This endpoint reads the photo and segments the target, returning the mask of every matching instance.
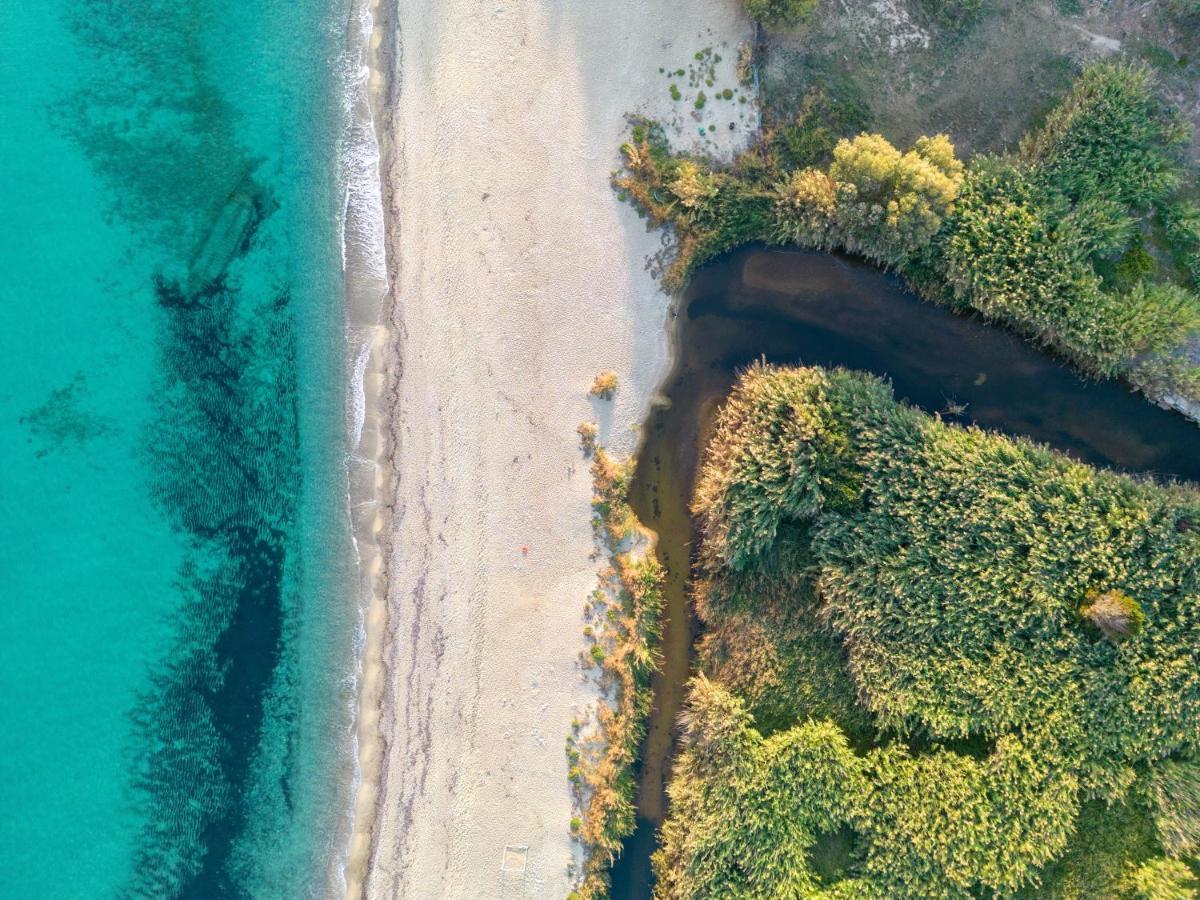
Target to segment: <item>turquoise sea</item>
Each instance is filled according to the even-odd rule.
[[[0,27],[0,682],[0,897],[303,897],[335,888],[349,802],[356,606],[346,510],[346,350],[342,242],[345,178],[339,163],[346,130],[349,0],[47,0],[6,4]]]

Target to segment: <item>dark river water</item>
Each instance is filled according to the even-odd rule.
[[[696,628],[687,599],[693,531],[687,508],[699,459],[715,413],[740,371],[760,357],[770,363],[839,366],[867,371],[890,379],[897,397],[945,418],[1034,439],[1091,464],[1133,472],[1200,482],[1200,428],[1177,414],[1157,408],[1121,383],[1090,381],[1010,333],[923,302],[905,289],[900,278],[853,260],[828,254],[749,248],[726,256],[697,273],[682,301],[676,325],[677,360],[664,392],[665,401],[651,412],[631,491],[632,504],[641,521],[659,534],[657,553],[667,572],[663,666],[653,681],[654,705],[638,768],[638,827],[613,870],[613,900],[648,899],[652,885],[650,858],[665,810],[665,787],[674,748],[676,720],[691,667]]]

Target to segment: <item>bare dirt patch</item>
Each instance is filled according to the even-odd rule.
[[[1008,149],[1047,112],[1085,62],[1118,54],[1144,61],[1155,69],[1170,100],[1200,126],[1200,23],[1190,25],[1172,14],[1166,2],[1083,2],[1031,3],[1026,0],[985,0],[979,13],[955,21],[935,12],[936,0],[825,0],[808,23],[792,31],[767,34],[762,40],[764,101],[769,118],[786,119],[811,88],[820,87],[839,101],[864,105],[871,112],[872,128],[902,147],[924,134],[948,132],[962,156]],[[1193,140],[1192,158],[1200,158],[1200,144]]]

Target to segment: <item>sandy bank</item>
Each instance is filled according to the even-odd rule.
[[[710,100],[699,123],[690,116],[695,90],[679,79],[686,99],[673,103],[666,71],[687,67],[705,46],[723,57],[714,72],[717,89],[732,85],[736,44],[751,35],[737,0],[514,0],[489,4],[459,0],[406,0],[383,43],[394,66],[383,139],[389,215],[390,314],[368,371],[367,427],[382,423],[381,458],[390,460],[377,523],[386,552],[386,595],[368,616],[367,657],[378,649],[384,669],[364,678],[364,768],[358,815],[357,856],[369,860],[365,891],[372,897],[565,896],[574,850],[567,828],[572,813],[563,745],[572,720],[595,702],[595,690],[579,663],[583,602],[596,583],[588,472],[574,430],[583,420],[598,420],[602,442],[618,453],[632,452],[651,394],[669,365],[665,322],[670,306],[646,267],[661,242],[608,187],[628,111],[673,121],[676,141],[726,150],[747,138],[754,118],[746,106]],[[621,384],[613,404],[586,397],[592,376],[605,367],[617,370]],[[368,744],[377,721],[380,753]]]

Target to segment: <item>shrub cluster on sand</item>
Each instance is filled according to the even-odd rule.
[[[592,395],[605,400],[611,400],[615,395],[618,381],[616,373],[611,370],[606,370],[596,375],[589,392]]]
[[[615,460],[601,447],[593,447],[594,523],[599,537],[611,557],[612,565],[602,573],[602,586],[595,593],[587,610],[592,621],[585,630],[592,643],[587,659],[601,670],[601,682],[611,702],[602,702],[597,706],[598,731],[586,737],[573,734],[567,742],[571,782],[581,814],[570,825],[584,846],[586,855],[580,887],[572,894],[573,900],[589,900],[607,895],[609,869],[624,840],[635,828],[633,767],[652,702],[650,678],[657,665],[657,649],[661,639],[662,569],[645,541],[637,542],[642,529],[627,501],[630,466]]]
[[[725,168],[672,154],[658,128],[641,122],[623,148],[627,165],[615,183],[658,223],[675,229],[678,252],[664,275],[667,288],[681,287],[695,267],[723,251],[750,242],[845,250],[898,270],[924,297],[988,316],[1046,345],[1093,375],[1121,375],[1152,392],[1169,391],[1200,400],[1200,370],[1183,351],[1189,338],[1200,329],[1200,298],[1194,292],[1200,267],[1200,216],[1181,194],[1182,148],[1188,134],[1181,118],[1162,103],[1149,69],[1118,63],[1098,63],[1085,70],[1063,101],[1014,153],[959,162],[947,135],[925,136],[904,152],[876,133],[843,134],[835,143],[830,129],[848,129],[861,120],[849,109],[830,119],[801,108],[795,122],[768,132],[762,143]]]
[[[684,722],[686,740],[670,787],[671,807],[656,860],[660,897],[822,897],[1152,896],[1166,884],[1189,895],[1200,813],[1196,759],[1200,746],[1200,493],[1092,469],[1027,441],[949,425],[894,401],[887,384],[858,372],[756,367],[743,375],[719,417],[694,498],[702,534],[696,607],[709,628]],[[1096,843],[1103,829],[1080,826],[1083,814],[1133,827],[1145,822],[1145,838]],[[1068,887],[1092,879],[1084,893]]]

